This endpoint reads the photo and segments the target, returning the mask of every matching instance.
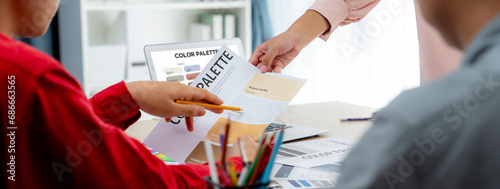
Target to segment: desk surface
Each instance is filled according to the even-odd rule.
[[[358,141],[359,139],[371,125],[371,121],[362,121],[340,122],[340,119],[345,118],[370,117],[372,113],[375,109],[366,107],[360,106],[339,102],[324,102],[320,103],[316,103],[297,105],[290,105],[280,114],[276,120],[293,125],[301,125],[331,130],[331,132],[321,137],[338,137],[348,139],[352,141]],[[160,120],[158,119],[151,120],[139,121],[131,126],[124,132],[140,141],[143,141]]]

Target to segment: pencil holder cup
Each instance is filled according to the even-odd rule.
[[[222,189],[266,189],[267,187],[270,183],[256,183],[243,186],[227,186],[222,184],[214,183],[212,181],[211,177],[204,177],[204,179],[207,183],[207,189],[213,189],[217,188]]]

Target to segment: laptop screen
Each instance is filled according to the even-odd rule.
[[[243,50],[240,38],[234,38],[232,39],[215,40],[196,42],[176,43],[152,45],[147,45],[144,49],[149,72],[152,80],[155,81],[177,81],[189,85],[195,79],[205,66],[213,57],[224,43],[233,51],[242,57]]]

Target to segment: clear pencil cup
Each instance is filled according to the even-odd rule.
[[[217,183],[213,183],[211,177],[205,177],[204,179],[207,183],[207,189],[217,189],[215,188],[224,189],[266,189],[267,187],[270,183],[255,183],[242,186],[230,186]]]

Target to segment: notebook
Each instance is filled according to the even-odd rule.
[[[212,40],[193,42],[173,43],[149,45],[144,47],[146,62],[152,81],[177,81],[189,85],[198,75],[210,60],[216,53],[219,48],[224,44],[237,54],[243,57],[244,50],[240,39],[239,38]],[[313,128],[311,127],[296,125],[286,125],[286,129],[284,137],[284,142],[315,136],[329,132],[329,130]],[[272,123],[266,128],[266,132],[271,132],[281,125],[280,124]]]

